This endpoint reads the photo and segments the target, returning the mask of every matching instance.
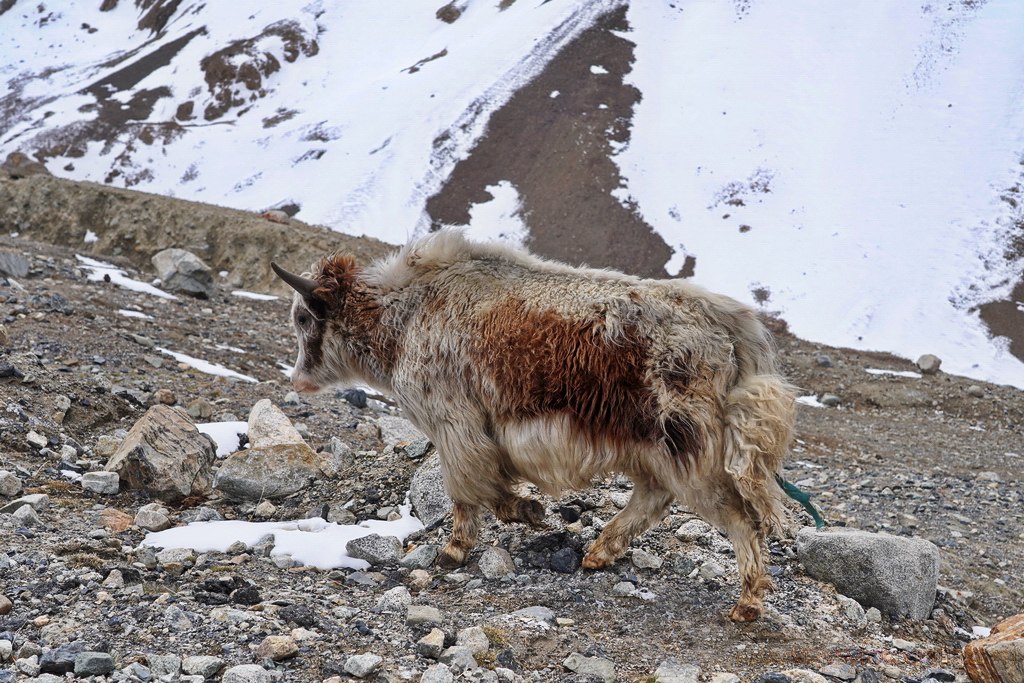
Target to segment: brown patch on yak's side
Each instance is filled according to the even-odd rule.
[[[554,311],[529,309],[522,300],[510,298],[478,318],[478,333],[470,351],[473,363],[483,368],[498,388],[494,403],[498,420],[519,420],[554,414],[568,414],[581,433],[622,443],[665,443],[671,453],[684,459],[693,455],[697,439],[696,430],[686,416],[671,416],[664,425],[660,423],[657,397],[646,381],[649,343],[634,330],[626,329],[622,339],[612,342],[603,337],[601,319],[566,319]]]

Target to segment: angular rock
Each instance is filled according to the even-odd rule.
[[[22,507],[30,507],[38,512],[45,511],[49,506],[49,497],[45,494],[29,494],[16,499],[0,507],[0,514],[12,514]]]
[[[455,645],[446,649],[441,653],[440,661],[448,665],[453,672],[458,673],[475,669],[479,666],[469,647]]]
[[[118,493],[120,484],[120,478],[117,472],[105,471],[98,471],[96,472],[88,472],[82,475],[80,482],[84,490],[92,491],[101,495],[114,495]]]
[[[17,496],[21,493],[23,486],[19,477],[10,471],[4,470],[0,470],[0,496],[9,497]]]
[[[407,589],[403,586],[398,586],[385,592],[378,601],[376,607],[383,612],[404,612],[412,602],[412,597]]]
[[[150,654],[146,657],[152,674],[158,677],[169,676],[177,677],[181,668],[182,660],[178,655],[164,655]]]
[[[182,662],[182,670],[185,674],[202,676],[203,678],[208,679],[215,677],[225,665],[224,659],[214,656],[201,655],[185,657]]]
[[[74,662],[74,673],[76,677],[98,676],[108,674],[113,672],[115,668],[115,663],[113,658],[110,654],[103,652],[83,651],[76,656]]]
[[[639,569],[658,569],[664,564],[662,559],[648,552],[641,549],[636,549],[632,551],[631,560],[634,566]]]
[[[435,627],[426,635],[417,641],[416,648],[417,653],[423,656],[433,659],[438,659],[444,649],[445,633],[440,629]]]
[[[298,652],[298,646],[294,639],[289,636],[277,635],[271,635],[264,638],[258,647],[256,653],[260,659],[270,659],[274,661],[278,661],[295,656]]]
[[[286,415],[266,398],[255,403],[248,420],[247,431],[251,447],[247,450],[237,451],[223,461],[214,481],[214,487],[233,499],[253,502],[268,498],[283,498],[307,487],[321,474],[320,457],[307,445]]]
[[[920,356],[916,363],[919,370],[924,374],[934,374],[938,372],[942,363],[941,359],[933,354],[925,354]]]
[[[424,624],[440,626],[443,621],[443,613],[437,608],[432,606],[422,605],[410,605],[407,610],[406,624],[412,626]]]
[[[421,464],[411,479],[409,497],[417,516],[428,530],[442,521],[453,509],[453,503],[445,490],[439,454],[435,452]]]
[[[271,683],[272,679],[271,674],[261,666],[254,664],[245,664],[231,667],[224,672],[221,683]]]
[[[453,683],[455,679],[451,671],[447,665],[440,663],[429,666],[423,673],[420,679],[420,683]]]
[[[972,683],[1024,683],[1024,612],[1011,617],[995,625],[988,636],[970,642],[965,648],[963,654],[964,666]]]
[[[115,508],[108,508],[101,511],[98,516],[99,525],[115,533],[119,533],[129,528],[133,523],[133,518],[122,511]]]
[[[849,664],[841,662],[835,662],[821,668],[819,671],[821,675],[845,681],[851,681],[856,678],[857,673],[855,667]],[[810,680],[804,683],[812,683]]]
[[[614,664],[610,661],[606,659],[598,657],[586,657],[578,653],[573,652],[563,662],[563,666],[567,669],[583,676],[592,676],[606,683],[614,683],[616,679]]]
[[[799,557],[809,575],[819,580],[831,583],[843,594],[866,606],[872,606],[892,616],[922,619],[929,617],[935,598],[938,578],[939,552],[935,545],[923,539],[901,537],[852,529],[834,528],[824,532],[805,527],[797,534],[797,548]]]
[[[199,298],[208,299],[212,297],[215,292],[215,288],[212,271],[202,260],[192,253],[182,249],[171,248],[156,253],[151,260],[161,280],[162,287],[167,290],[182,293]]]
[[[14,511],[12,516],[18,526],[27,527],[40,527],[44,524],[33,507],[26,505],[18,508]]]
[[[364,678],[368,676],[377,669],[383,660],[380,656],[370,653],[350,656],[346,661],[344,667],[345,671],[356,678]]]
[[[515,565],[513,560],[508,551],[503,548],[492,546],[486,549],[481,556],[478,565],[481,572],[487,579],[496,579],[509,576],[515,573]]]
[[[474,656],[482,654],[488,651],[490,645],[488,637],[481,627],[475,626],[463,629],[459,631],[456,637],[456,645],[468,647]]]
[[[401,542],[395,536],[381,536],[376,533],[350,540],[346,545],[346,551],[352,557],[364,560],[375,566],[385,566],[397,564],[401,556],[402,548]]]
[[[16,252],[4,249],[0,251],[0,278],[10,277],[20,279],[26,277],[29,271],[30,265],[28,259]]]
[[[134,524],[143,529],[150,531],[161,531],[170,528],[172,524],[170,517],[170,512],[162,505],[158,503],[150,503],[141,507],[138,511],[134,520]]]
[[[381,436],[381,440],[387,445],[407,444],[425,439],[425,435],[408,420],[404,418],[392,415],[382,415],[376,420]]]
[[[439,546],[432,544],[422,544],[417,546],[400,560],[399,564],[404,567],[412,569],[425,569],[432,566],[437,557],[439,550]]]
[[[133,427],[104,468],[108,471],[117,472],[129,488],[146,490],[154,497],[170,502],[177,502],[188,496],[209,493],[211,484],[210,470],[215,460],[215,450],[210,440],[199,432],[183,410],[161,404],[151,407]]]
[[[58,675],[63,675],[74,671],[76,658],[79,654],[88,650],[87,646],[79,640],[44,652],[39,661],[39,669],[41,673],[50,673]]]
[[[654,675],[656,683],[697,683],[701,672],[701,668],[695,665],[682,663],[672,657],[662,662],[656,670]]]
[[[0,662],[6,662],[12,656],[13,650],[13,644],[10,640],[4,639],[0,639]]]
[[[787,677],[794,683],[828,683],[828,680],[822,674],[806,669],[790,669],[782,672],[783,675]],[[878,683],[878,681],[864,680],[860,680],[860,683]]]

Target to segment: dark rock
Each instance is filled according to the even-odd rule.
[[[341,398],[354,407],[363,409],[367,407],[367,397],[365,392],[360,389],[348,389],[341,392]]]
[[[231,601],[236,604],[249,605],[254,605],[259,603],[263,600],[255,586],[246,586],[233,591],[230,595]]]
[[[115,670],[115,663],[113,658],[110,654],[102,652],[84,651],[77,655],[74,661],[74,673],[76,677],[97,676],[109,674]]]
[[[557,511],[566,522],[573,523],[580,519],[581,512],[580,508],[574,505],[565,505],[557,507]]]
[[[755,683],[792,683],[792,679],[780,672],[768,672],[755,679]]]
[[[281,609],[279,613],[280,617],[287,622],[293,623],[301,627],[310,628],[316,624],[316,618],[314,612],[309,606],[302,604],[296,604],[287,606]]]
[[[551,555],[550,564],[551,570],[562,573],[571,573],[577,570],[581,563],[581,558],[579,554],[570,548],[562,548]]]
[[[81,653],[89,650],[86,644],[78,641],[44,652],[40,660],[40,672],[63,675],[74,671],[76,658]]]
[[[952,683],[956,678],[956,674],[949,670],[936,668],[934,669],[929,669],[925,671],[924,677],[945,683]]]

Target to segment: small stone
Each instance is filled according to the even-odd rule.
[[[16,509],[13,514],[13,518],[18,526],[27,527],[40,527],[44,524],[33,507],[26,505]]]
[[[264,500],[259,503],[254,510],[254,514],[258,517],[265,519],[273,517],[277,510],[276,506],[268,500]]]
[[[357,678],[365,678],[376,670],[383,660],[380,656],[370,653],[350,656],[346,661],[343,669],[348,673]]]
[[[552,571],[563,573],[574,573],[579,567],[581,563],[581,558],[579,554],[571,548],[568,547],[560,549],[551,555],[550,562],[550,567]]]
[[[565,668],[586,677],[594,677],[600,680],[604,683],[614,683],[616,679],[614,664],[610,661],[606,659],[598,657],[586,657],[581,654],[573,652],[562,663]]]
[[[177,398],[173,391],[163,388],[155,391],[152,398],[156,402],[165,405],[172,406],[177,403]],[[163,359],[153,356],[145,356],[145,360],[158,369],[163,363]]]
[[[346,545],[346,551],[351,557],[364,560],[374,566],[389,565],[397,564],[401,556],[402,548],[401,542],[395,536],[381,536],[377,534],[370,534],[365,536],[351,540]]]
[[[839,406],[842,402],[841,397],[835,394],[831,393],[826,393],[821,396],[820,401],[822,404],[828,407],[834,407]]]
[[[93,448],[93,451],[96,456],[103,459],[108,459],[116,453],[120,446],[123,440],[111,435],[103,435],[98,438],[96,443]]]
[[[271,635],[263,639],[257,649],[256,655],[261,659],[270,659],[274,661],[280,661],[295,656],[298,652],[298,645],[291,636]]]
[[[187,568],[194,566],[197,556],[194,550],[187,548],[167,548],[160,551],[156,554],[156,559],[159,565],[166,571],[174,575],[179,575]]]
[[[209,679],[215,677],[225,665],[224,660],[218,657],[202,655],[185,657],[182,662],[182,670],[185,674],[201,676],[205,679]]]
[[[176,655],[165,655],[149,654],[147,657],[147,662],[153,675],[157,677],[170,676],[177,677],[181,669],[182,661],[180,657]]]
[[[48,439],[44,436],[34,431],[29,431],[26,437],[26,440],[29,445],[37,449],[45,448],[48,444]]]
[[[481,556],[478,565],[479,569],[485,578],[492,580],[509,576],[515,573],[515,565],[513,560],[508,551],[503,548],[492,546],[486,549]]]
[[[946,669],[936,668],[925,670],[924,679],[931,679],[945,683],[953,683],[956,679],[956,674],[952,671]],[[1024,650],[1022,650],[1022,654],[1024,654]],[[1019,661],[1024,662],[1024,660],[1020,660]]]
[[[23,488],[22,482],[18,476],[11,472],[6,470],[0,470],[0,496],[9,497],[13,497],[18,495],[22,492]]]
[[[639,549],[634,549],[631,556],[631,560],[634,566],[639,569],[659,569],[663,564],[663,560],[649,552]]]
[[[635,593],[636,589],[635,585],[629,581],[620,581],[615,584],[612,589],[613,595],[624,597],[632,596]]]
[[[208,420],[212,418],[213,412],[213,407],[209,402],[202,398],[197,398],[188,404],[187,409],[188,415],[194,420]]]
[[[822,675],[814,671],[803,669],[790,669],[782,673],[795,683],[828,683],[827,679]]]
[[[417,653],[423,656],[433,659],[438,659],[444,649],[445,633],[440,629],[435,627],[426,635],[417,641],[416,648]]]
[[[832,359],[826,354],[821,353],[816,355],[815,359],[815,363],[820,367],[831,368],[833,365]]]
[[[448,665],[455,673],[459,673],[477,668],[478,664],[475,659],[470,648],[456,645],[448,648],[443,651],[440,658],[442,662]]]
[[[398,586],[385,592],[377,602],[377,609],[383,612],[401,612],[406,610],[412,603],[412,597],[407,589],[403,586]]]
[[[412,626],[423,624],[430,625],[440,625],[443,620],[443,613],[437,608],[432,606],[422,605],[410,605],[407,610],[406,624]]]
[[[655,679],[656,683],[698,683],[701,670],[697,665],[682,663],[672,658],[670,658],[661,663],[655,671]]]
[[[120,533],[126,530],[134,523],[134,519],[129,515],[118,509],[114,508],[106,508],[99,513],[98,520],[101,526],[115,533]]]
[[[261,666],[254,664],[235,665],[227,670],[226,669],[220,683],[271,683],[272,679],[271,674]]]
[[[984,398],[985,394],[983,388],[979,385],[971,385],[967,387],[966,392],[970,396],[976,398]]]
[[[511,613],[507,616],[526,622],[537,622],[548,625],[555,625],[555,615],[553,610],[545,606],[538,605],[522,608]]]
[[[916,364],[919,370],[924,374],[934,374],[938,372],[942,363],[941,359],[933,354],[925,354],[920,356]]]
[[[13,604],[11,600],[4,595],[0,594],[0,616],[10,614],[13,609]]]
[[[709,560],[702,564],[698,572],[700,577],[707,580],[720,578],[726,574],[726,568],[713,560]]]
[[[453,683],[455,679],[450,669],[446,664],[439,663],[430,666],[424,671],[420,678],[420,683]]]
[[[0,662],[4,662],[12,657],[13,649],[13,644],[10,640],[4,639],[0,639]]]
[[[85,651],[78,654],[75,659],[74,668],[74,672],[77,677],[96,676],[105,675],[113,672],[115,668],[115,663],[110,654],[102,652],[97,652]]]
[[[741,679],[736,674],[729,672],[717,672],[710,675],[709,683],[741,683]]]
[[[459,631],[456,637],[456,644],[460,646],[464,646],[469,648],[474,656],[482,654],[488,651],[490,645],[488,637],[481,627],[474,626],[463,629]]]
[[[117,569],[112,569],[102,583],[102,587],[115,590],[123,588],[125,584],[123,573]]]
[[[172,524],[169,511],[162,505],[158,503],[150,503],[141,507],[137,513],[134,520],[134,524],[143,529],[150,531],[161,531],[170,528]]]
[[[431,577],[430,573],[422,569],[414,569],[409,573],[410,585],[417,590],[423,590],[430,586],[431,582]]]
[[[399,563],[400,566],[412,569],[425,569],[431,567],[436,559],[439,551],[439,546],[432,544],[423,544],[417,546],[403,557]]]
[[[865,613],[866,620],[871,623],[877,623],[881,622],[881,611],[874,607],[870,607],[872,608],[867,609]]]
[[[697,519],[691,519],[681,525],[675,532],[676,537],[680,540],[689,542],[693,542],[713,532],[713,528],[704,521]]]
[[[858,627],[863,627],[867,622],[865,610],[857,601],[840,594],[837,598],[848,620]]]
[[[101,495],[114,495],[119,492],[120,478],[117,472],[107,471],[96,471],[83,474],[80,482],[84,490],[92,491]]]
[[[917,648],[917,644],[911,641],[899,638],[893,638],[892,644],[896,649],[907,652],[914,652]]]
[[[845,681],[851,681],[855,679],[857,674],[855,667],[849,664],[843,663],[833,663],[818,669],[822,675]]]

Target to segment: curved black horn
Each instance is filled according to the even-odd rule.
[[[275,273],[287,284],[307,299],[311,298],[313,291],[320,286],[317,281],[294,274],[282,268],[272,261],[271,266]]]

